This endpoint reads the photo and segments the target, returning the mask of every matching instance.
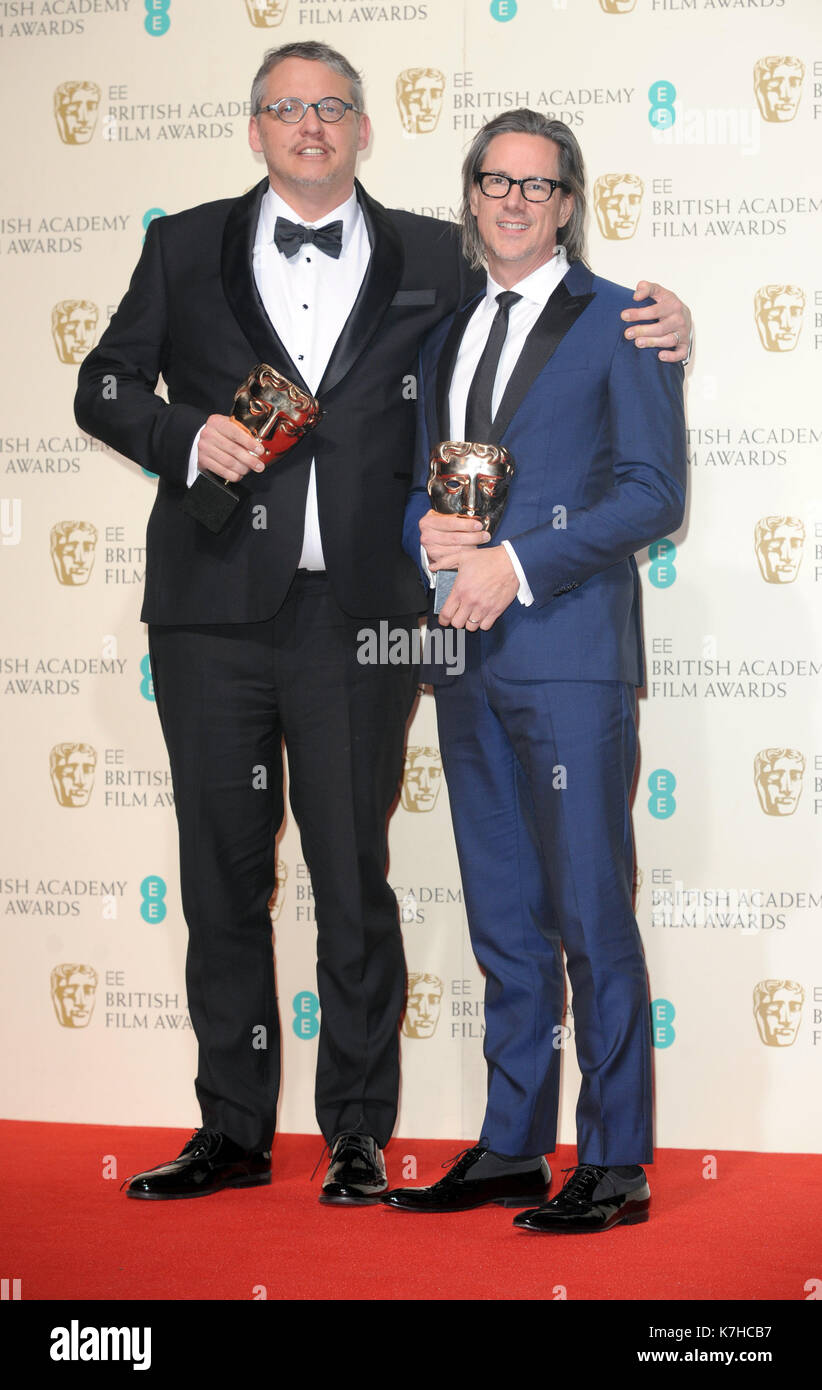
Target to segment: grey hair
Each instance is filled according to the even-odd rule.
[[[267,51],[252,83],[250,99],[252,115],[258,115],[263,101],[267,78],[271,71],[283,61],[293,58],[322,63],[348,81],[351,91],[351,99],[358,112],[364,111],[364,94],[362,76],[343,55],[328,45],[317,41],[304,41],[290,43]]]
[[[463,253],[475,270],[484,264],[484,249],[470,205],[470,198],[476,175],[482,168],[488,147],[495,136],[509,133],[535,135],[554,142],[559,147],[559,177],[569,188],[573,196],[573,209],[568,223],[557,231],[557,241],[565,247],[569,261],[585,261],[585,230],[586,198],[584,162],[580,147],[572,131],[564,122],[552,120],[525,107],[498,116],[487,123],[474,138],[464,162],[462,172],[463,187],[461,213],[461,233]]]

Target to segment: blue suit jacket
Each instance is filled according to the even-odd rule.
[[[655,349],[638,350],[624,339],[619,310],[633,305],[632,291],[595,276],[577,261],[552,295],[526,342],[495,417],[492,442],[504,444],[516,462],[507,505],[492,545],[511,540],[534,595],[534,604],[526,608],[515,598],[490,631],[467,636],[482,643],[482,656],[501,677],[517,679],[618,680],[641,686],[644,680],[638,575],[633,553],[679,527],[683,519],[686,484],[686,447],[682,366],[659,362]],[[430,448],[450,436],[448,392],[462,336],[477,300],[436,328],[422,348],[419,373],[417,458],[404,524],[404,548],[420,565],[419,520],[431,505],[426,489]],[[423,679],[446,679],[440,671],[424,670]]]

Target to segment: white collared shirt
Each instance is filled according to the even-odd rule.
[[[316,393],[334,347],[352,311],[367,268],[371,252],[365,221],[355,193],[316,223],[307,223],[269,186],[261,202],[252,259],[254,278],[265,310],[285,348],[312,393]],[[274,230],[277,216],[312,227],[342,219],[342,247],[339,259],[333,259],[312,244],[304,244],[294,256],[287,258],[274,244]],[[319,525],[315,463],[312,458],[300,568],[319,570],[325,569]],[[198,436],[191,449],[188,484],[195,480]]]
[[[552,258],[511,288],[523,297],[509,310],[508,329],[492,391],[492,416],[496,413],[526,340],[553,292],[567,273],[569,265],[564,247],[558,245]],[[497,309],[496,297],[504,289],[488,274],[486,292],[467,325],[460,344],[449,393],[450,439],[464,439],[466,405],[469,391],[479,360],[486,345]],[[533,595],[513,546],[507,539],[503,543],[519,580],[518,600],[527,606],[533,603]],[[427,555],[422,547],[423,563],[427,570]]]

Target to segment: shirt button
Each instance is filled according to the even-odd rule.
[[[305,311],[306,310],[309,308],[308,304],[303,304],[302,307]]]
[[[304,360],[304,356],[303,354],[299,354],[297,360],[300,361]]]

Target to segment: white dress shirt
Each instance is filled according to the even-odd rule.
[[[354,191],[348,200],[315,223],[305,222],[270,186],[262,198],[252,259],[254,277],[264,308],[285,348],[312,393],[316,393],[334,347],[352,311],[367,268],[371,252],[366,225]],[[290,258],[278,251],[273,239],[277,216],[313,227],[342,219],[342,247],[339,259],[334,259],[309,242]],[[315,463],[312,458],[306,509],[300,568],[319,570],[325,569],[319,526]],[[198,434],[193,444],[189,461],[188,486],[196,479]]]
[[[492,391],[492,417],[496,413],[526,340],[554,290],[567,273],[569,266],[564,247],[558,245],[551,259],[511,288],[523,297],[509,310],[508,329]],[[464,438],[467,397],[479,360],[486,345],[497,309],[496,297],[504,289],[488,274],[485,297],[480,301],[465,330],[460,345],[449,392],[450,438],[457,440]],[[518,600],[527,606],[533,603],[533,595],[513,546],[508,540],[503,542],[519,581]],[[427,555],[422,547],[423,564],[427,570]]]

